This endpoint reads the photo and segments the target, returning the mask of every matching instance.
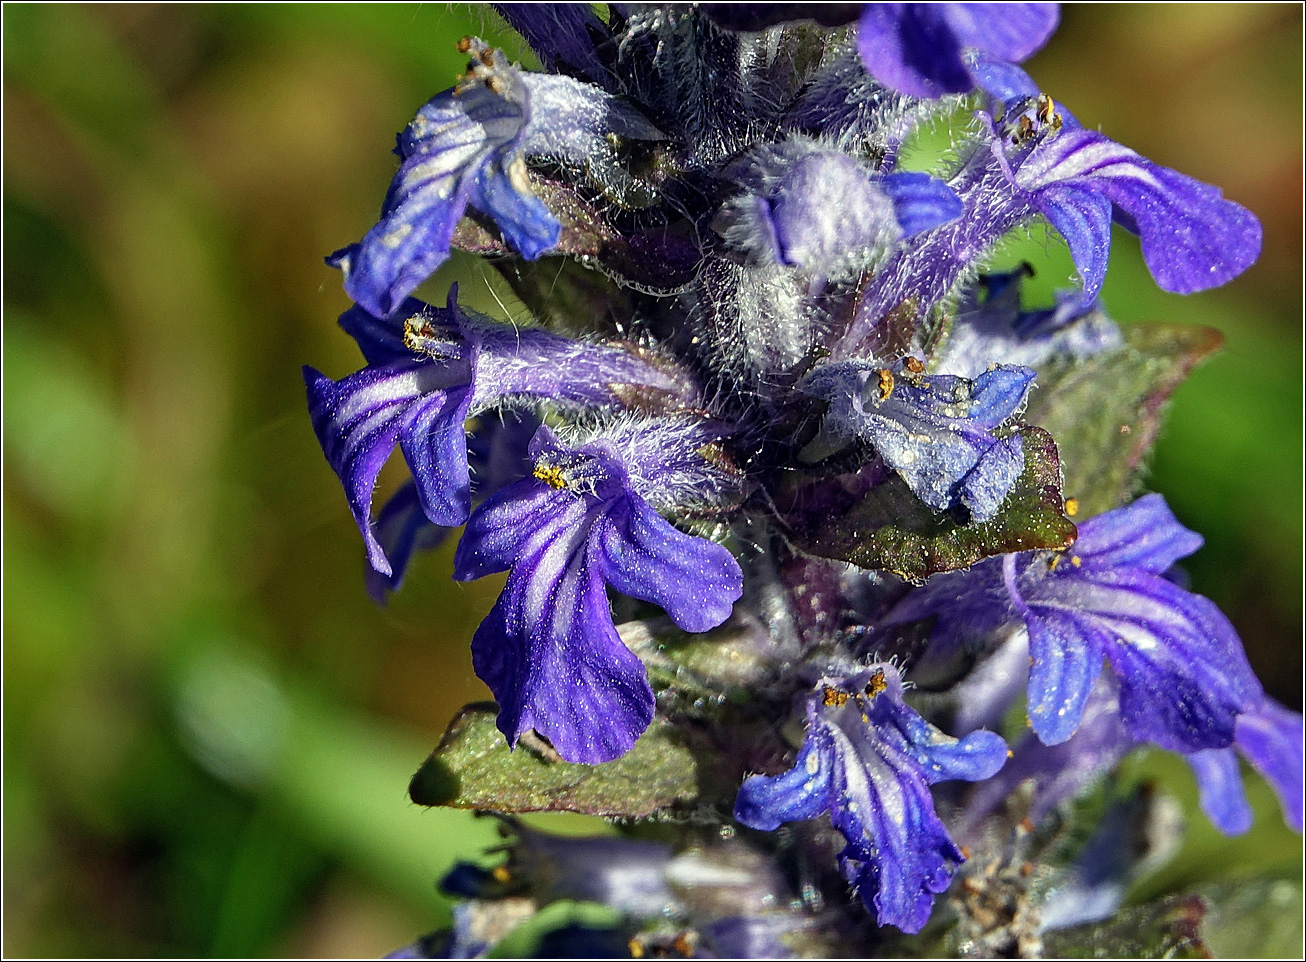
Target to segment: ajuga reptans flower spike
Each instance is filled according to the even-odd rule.
[[[434,95],[397,139],[398,168],[376,224],[330,258],[356,304],[339,319],[366,363],[338,381],[305,367],[311,422],[363,537],[374,597],[397,589],[411,554],[462,529],[453,568],[461,581],[506,571],[502,594],[471,640],[473,664],[498,704],[460,715],[430,764],[476,774],[430,800],[509,813],[544,808],[662,818],[680,826],[680,842],[603,841],[608,866],[627,858],[639,896],[585,861],[589,849],[505,823],[518,840],[501,874],[463,866],[445,884],[463,898],[453,931],[412,951],[472,954],[501,898],[602,898],[622,916],[613,932],[630,951],[762,955],[874,951],[890,928],[914,934],[930,923],[972,847],[992,843],[1013,816],[1028,834],[1137,743],[1152,743],[1188,759],[1212,822],[1228,833],[1249,827],[1237,755],[1265,774],[1300,831],[1302,719],[1265,696],[1227,619],[1171,570],[1202,544],[1154,493],[1137,498],[1139,451],[1067,430],[1066,410],[1095,418],[1066,373],[1091,369],[1122,409],[1149,437],[1159,397],[1138,355],[1191,366],[1198,343],[1169,328],[1168,356],[1110,321],[1099,302],[1115,225],[1140,237],[1144,261],[1162,289],[1189,294],[1230,281],[1258,257],[1261,228],[1245,208],[1085,127],[1017,65],[1041,47],[1058,23],[1056,4],[610,5],[501,5],[545,69],[530,72],[476,37],[461,42],[469,67],[454,88]],[[1026,267],[1003,273],[985,267],[1010,233],[1041,222],[1065,240],[1082,284],[1044,306],[1021,303]],[[433,291],[439,308],[413,296],[456,248],[485,256],[533,316],[493,320],[459,304],[456,288]],[[903,168],[902,148],[924,122],[955,116],[952,157],[928,172]],[[378,473],[397,447],[412,477],[378,513],[372,504]],[[465,746],[491,719],[503,735],[489,762]],[[997,730],[1023,697],[1030,732]],[[748,866],[734,883],[712,874],[715,858]],[[716,822],[724,845],[704,856],[701,828]],[[583,936],[566,927],[553,933],[559,951]]]

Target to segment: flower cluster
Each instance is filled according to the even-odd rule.
[[[1183,588],[1172,566],[1201,545],[1156,494],[1130,501],[1138,480],[1064,493],[1062,460],[1118,453],[1056,448],[1059,425],[1050,405],[1071,371],[1134,351],[1098,304],[1114,223],[1141,237],[1144,260],[1161,288],[1188,293],[1225,283],[1259,255],[1258,221],[1215,189],[1148,160],[1082,125],[1017,67],[1056,29],[1056,4],[613,5],[603,20],[586,5],[502,5],[546,70],[527,72],[478,39],[466,38],[467,74],[420,109],[398,140],[399,167],[373,229],[331,258],[356,306],[340,317],[367,365],[338,381],[305,367],[311,421],[364,539],[375,596],[397,588],[410,554],[464,525],[453,567],[458,580],[507,571],[501,596],[472,639],[473,666],[497,699],[497,726],[512,747],[525,737],[557,764],[616,764],[655,723],[683,733],[707,765],[731,774],[733,821],[760,833],[828,817],[828,828],[755,844],[808,847],[792,913],[685,914],[709,943],[751,933],[770,955],[847,882],[879,925],[919,932],[967,855],[954,838],[1033,780],[1033,815],[1045,814],[1139,741],[1184,754],[1197,774],[1206,811],[1228,833],[1249,827],[1235,751],[1269,779],[1298,831],[1302,820],[1302,719],[1266,697],[1230,624],[1211,602]],[[1083,285],[1042,309],[1021,306],[1022,271],[982,274],[982,264],[1010,232],[1042,219],[1066,241]],[[455,247],[487,255],[540,323],[508,324],[463,309],[453,288],[443,309],[412,297]],[[686,698],[687,676],[650,673],[658,659],[616,626],[621,617],[707,645],[721,626],[752,626],[746,664],[697,678],[718,696]],[[949,166],[930,174],[901,168],[902,147],[920,124],[966,107],[972,111]],[[373,487],[396,446],[413,478],[374,516]],[[1011,750],[994,730],[1024,689],[1031,732]],[[648,875],[661,913],[671,850],[629,855]],[[955,779],[979,785],[937,797],[930,786]],[[944,696],[915,698],[914,683]]]

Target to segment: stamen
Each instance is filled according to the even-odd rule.
[[[848,693],[829,686],[823,686],[823,704],[828,707],[841,707],[848,701],[849,697]]]
[[[884,692],[888,687],[884,669],[877,669],[871,676],[866,685],[864,690],[866,695],[873,698]]]
[[[563,490],[567,488],[570,480],[566,473],[559,466],[543,464],[535,464],[532,473],[536,479],[544,482],[556,490]]]
[[[880,397],[880,401],[885,401],[889,399],[894,389],[895,383],[894,375],[890,369],[885,368],[878,371],[878,384]]]

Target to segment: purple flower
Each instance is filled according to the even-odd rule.
[[[400,488],[379,511],[373,524],[376,537],[392,570],[388,575],[369,566],[366,575],[368,593],[377,604],[383,604],[388,594],[399,590],[409,562],[415,552],[432,550],[444,542],[454,528],[435,524],[427,517],[415,482],[409,481]],[[539,424],[537,419],[516,411],[504,411],[498,416],[489,416],[473,427],[467,438],[469,472],[474,496],[485,497],[528,472],[526,454],[529,441]]]
[[[1119,329],[1102,311],[1097,301],[1085,298],[1079,290],[1058,290],[1054,307],[1031,311],[1021,311],[1021,281],[1026,271],[1018,270],[1009,273],[981,276],[976,291],[959,306],[946,342],[933,359],[933,368],[939,372],[973,378],[980,376],[992,363],[1036,367],[1054,358],[1082,359],[1124,345]],[[981,290],[986,295],[982,303],[978,299]]]
[[[625,915],[637,918],[657,917],[675,911],[677,900],[667,881],[667,868],[673,857],[672,848],[661,843],[606,836],[582,837],[555,835],[513,823],[516,841],[510,849],[508,868],[512,876],[531,880],[533,894],[543,905],[561,898],[602,903]]]
[[[455,578],[468,581],[496,571],[510,570],[503,593],[472,639],[473,667],[501,705],[497,725],[513,744],[529,728],[545,736],[564,759],[599,764],[627,751],[650,722],[655,701],[641,662],[621,643],[613,623],[605,587],[660,605],[683,630],[699,632],[724,622],[742,591],[742,573],[728,549],[678,531],[657,513],[650,500],[666,505],[709,494],[716,480],[697,452],[713,435],[688,423],[632,424],[574,448],[562,444],[548,428],[541,428],[532,443],[533,476],[504,488],[473,512],[455,558]]]
[[[1177,293],[1191,293],[1222,285],[1249,267],[1260,253],[1262,231],[1253,213],[1223,197],[1218,189],[1158,164],[1061,114],[1047,97],[1020,96],[1007,101],[1001,126],[988,121],[993,139],[992,150],[1009,182],[1065,239],[1084,284],[1084,298],[1092,299],[1099,292],[1106,273],[1113,221],[1140,236],[1144,260],[1160,288]]]
[[[402,162],[383,204],[381,221],[358,243],[336,252],[328,261],[344,271],[346,291],[369,312],[383,318],[399,308],[405,298],[448,257],[454,228],[469,206],[493,221],[506,239],[526,260],[536,259],[557,244],[561,227],[555,216],[530,189],[524,157],[533,156],[579,165],[611,153],[604,132],[642,139],[658,139],[661,135],[647,121],[596,87],[567,77],[522,73],[509,66],[502,53],[471,37],[465,42],[472,56],[467,74],[459,84],[428,101],[397,140],[396,151]]]
[[[1045,744],[1033,733],[1029,733],[1014,746],[1010,762],[993,778],[978,786],[967,800],[964,817],[963,836],[1028,781],[1031,786],[1028,815],[1037,824],[1064,800],[1075,796],[1108,769],[1120,761],[1137,744],[1124,728],[1119,714],[1118,685],[1109,675],[1103,675],[1098,680],[1084,707],[1079,727],[1068,740],[1054,745]]]
[[[796,138],[754,152],[729,173],[747,191],[727,203],[714,223],[731,246],[746,253],[759,263],[793,266],[836,280],[851,278],[862,270],[874,254],[905,236],[911,236],[956,218],[962,211],[961,202],[945,183],[924,173],[876,174],[845,153],[823,148],[804,138]]]
[[[1265,697],[1257,706],[1237,717],[1233,747],[1201,751],[1186,756],[1197,777],[1202,809],[1219,830],[1228,835],[1242,834],[1252,826],[1252,813],[1244,794],[1236,755],[1241,754],[1271,785],[1279,799],[1286,823],[1298,833],[1303,832],[1303,768],[1306,763],[1303,746],[1305,738],[1302,716]]]
[[[1043,742],[1054,745],[1069,738],[1077,728],[1105,658],[1120,684],[1120,711],[1130,736],[1185,753],[1228,746],[1234,739],[1235,719],[1260,699],[1260,687],[1248,665],[1233,627],[1211,601],[1181,589],[1162,575],[1174,562],[1198,549],[1202,539],[1177,522],[1159,495],[1148,495],[1129,506],[1094,517],[1080,526],[1078,542],[1065,553],[1023,552],[983,561],[966,571],[938,575],[896,607],[887,622],[898,623],[937,615],[936,642],[956,644],[1016,622],[1028,632],[1031,664],[1027,689],[1031,727]]]
[[[954,778],[975,781],[991,777],[1007,759],[1006,745],[996,734],[980,730],[958,740],[941,733],[902,701],[902,681],[895,666],[884,662],[848,677],[825,677],[806,698],[807,736],[791,770],[779,776],[752,776],[741,786],[734,815],[744,826],[772,831],[785,822],[810,819],[827,812],[847,843],[838,858],[845,878],[857,888],[865,904],[876,912],[880,923],[915,933],[927,922],[936,895],[947,889],[953,868],[965,860],[935,812],[929,785]]]
[[[977,520],[986,520],[995,514],[1023,468],[1023,454],[1018,437],[997,438],[993,431],[1020,411],[1035,373],[1027,368],[998,366],[973,380],[947,375],[924,375],[919,360],[911,357],[879,369],[869,362],[830,363],[809,376],[805,389],[830,401],[823,430],[836,442],[858,436],[869,442],[888,465],[898,472],[921,500],[939,511],[963,504]]]
[[[443,311],[410,298],[394,316],[382,320],[357,306],[341,316],[340,324],[357,339],[369,366],[337,382],[308,367],[304,369],[310,414],[325,455],[344,485],[355,520],[363,534],[372,568],[386,576],[394,573],[369,517],[372,492],[379,472],[397,443],[410,467],[423,512],[434,525],[455,526],[466,520],[470,505],[470,477],[464,425],[468,417],[510,395],[530,395],[566,403],[611,406],[616,403],[615,385],[640,384],[669,389],[671,380],[626,351],[592,346],[540,330],[501,325],[459,309],[454,288]]]
[[[865,342],[889,313],[908,303],[925,317],[956,292],[969,270],[1012,229],[1041,213],[1065,239],[1084,284],[1084,304],[1097,297],[1105,276],[1113,221],[1141,236],[1144,261],[1162,289],[1186,294],[1224,284],[1250,266],[1259,254],[1262,229],[1253,214],[1223,197],[1217,189],[1154,163],[1096,132],[1083,129],[1050,98],[1023,93],[993,105],[993,115],[977,113],[988,130],[989,150],[976,150],[948,183],[963,203],[962,215],[937,229],[906,240],[882,263],[866,285],[854,320],[834,347],[834,356],[846,359],[863,353]],[[1032,81],[1017,67],[998,74],[987,63],[984,83],[1002,91],[1033,89]]]
[[[400,590],[407,567],[416,551],[432,550],[444,542],[454,528],[433,524],[423,511],[416,483],[410,480],[394,493],[378,513],[371,526],[376,540],[391,569],[387,574],[369,565],[365,576],[369,596],[378,604],[384,604],[387,594]]]
[[[976,82],[967,53],[984,53],[1003,61],[1022,62],[1043,46],[1059,23],[1059,11],[1056,3],[867,3],[857,26],[857,49],[869,73],[883,85],[914,97],[934,98],[951,93],[966,93],[976,88]]]
[[[563,72],[578,73],[597,83],[602,84],[610,78],[596,51],[596,41],[612,42],[611,33],[587,5],[575,3],[496,3],[494,8],[527,42],[539,57],[544,69],[552,73]]]

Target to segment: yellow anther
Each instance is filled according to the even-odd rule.
[[[885,368],[878,371],[878,383],[880,398],[881,401],[888,400],[893,392],[895,382],[893,372],[889,369]]]
[[[919,374],[923,372],[925,368],[924,363],[919,359],[913,356],[909,356],[904,360],[904,365],[907,371],[913,374]]]
[[[561,468],[553,465],[535,464],[532,473],[534,478],[544,482],[556,490],[564,490],[568,485],[568,478]]]
[[[888,686],[884,670],[879,668],[871,676],[866,685],[864,690],[866,695],[873,698],[886,690]]]
[[[491,872],[492,877],[497,881],[501,883],[506,883],[510,881],[512,877],[510,870],[505,865],[498,865]]]
[[[1055,116],[1054,103],[1051,97],[1046,94],[1040,94],[1038,99],[1036,115],[1039,120],[1045,123],[1052,123]]]
[[[1079,508],[1079,501],[1075,498],[1066,498],[1064,505],[1066,514],[1070,517],[1074,517],[1078,514]]]
[[[841,707],[849,700],[849,694],[845,692],[830,686],[823,686],[823,704],[828,707]]]
[[[425,338],[429,339],[435,337],[435,332],[428,320],[416,313],[404,321],[403,342],[406,348],[416,353],[423,353],[424,349],[420,339]]]

